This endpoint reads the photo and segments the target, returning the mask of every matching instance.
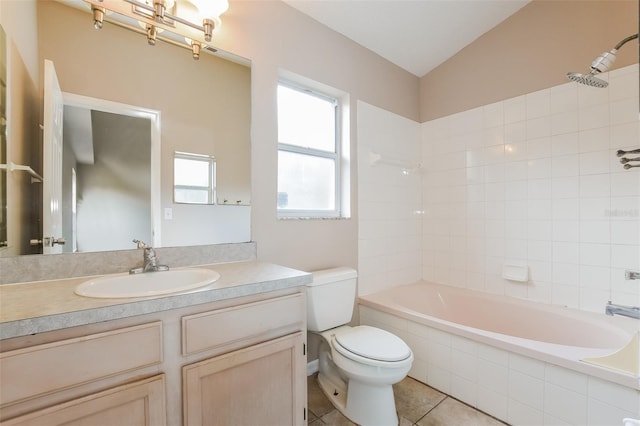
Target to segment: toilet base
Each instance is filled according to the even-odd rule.
[[[392,385],[376,386],[360,383],[351,379],[347,384],[341,380],[332,380],[321,372],[317,375],[320,387],[335,408],[339,410],[345,417],[361,426],[381,426],[398,425],[398,421]]]

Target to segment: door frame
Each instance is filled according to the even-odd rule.
[[[63,105],[95,110],[109,113],[141,118],[149,119],[151,123],[151,132],[150,136],[151,142],[151,215],[152,241],[149,243],[156,247],[161,246],[161,131],[161,112],[159,111],[139,106],[126,104],[82,95],[75,94],[63,91]]]

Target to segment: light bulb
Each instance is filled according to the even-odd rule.
[[[205,18],[209,18],[213,19],[217,18],[221,15],[228,10],[229,6],[228,0],[190,0],[198,9],[201,15]]]

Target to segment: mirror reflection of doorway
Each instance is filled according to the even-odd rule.
[[[45,61],[45,79],[43,155],[44,185],[43,192],[43,236],[41,240],[44,253],[67,252],[85,252],[132,249],[132,239],[140,239],[156,246],[160,246],[159,217],[154,212],[159,212],[160,140],[160,113],[150,109],[62,92],[59,88],[52,61]]]
[[[62,196],[63,238],[68,242],[63,248],[63,252],[74,251],[81,252],[126,249],[132,248],[132,239],[137,238],[146,241],[152,241],[151,214],[151,121],[147,118],[129,116],[67,105],[64,110]]]

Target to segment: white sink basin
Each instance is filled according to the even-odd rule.
[[[208,269],[194,268],[186,268],[166,271],[135,274],[120,274],[97,278],[86,281],[76,287],[75,293],[81,296],[97,298],[122,298],[154,296],[181,292],[194,289],[208,285],[220,278],[220,273]]]

